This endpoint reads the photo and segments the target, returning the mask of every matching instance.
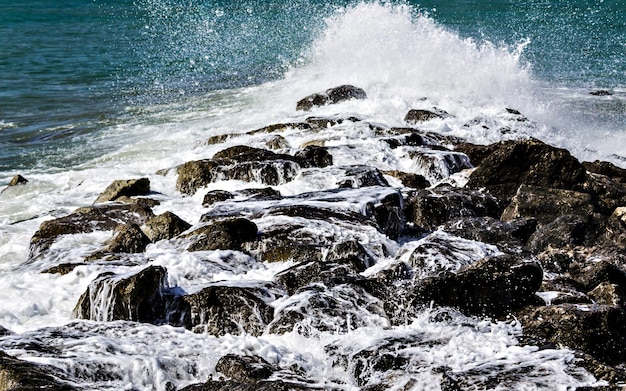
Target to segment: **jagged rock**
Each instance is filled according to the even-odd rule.
[[[388,175],[397,179],[400,180],[405,187],[417,189],[424,189],[431,186],[430,182],[422,175],[413,173],[409,173],[400,171],[393,170],[391,171],[383,171],[383,174]]]
[[[536,258],[544,270],[551,273],[559,274],[563,274],[567,272],[572,264],[577,259],[576,255],[568,250],[570,249],[557,249],[549,247],[546,250],[536,255]]]
[[[400,193],[396,192],[388,195],[375,204],[367,204],[367,215],[371,215],[379,226],[381,232],[385,233],[390,238],[395,239],[399,236],[403,229],[404,222],[402,217],[403,213],[403,200]]]
[[[241,356],[233,354],[227,354],[219,359],[215,369],[223,374],[228,378],[242,383],[261,380],[269,378],[276,370],[271,364],[261,357],[257,356]]]
[[[471,164],[475,166],[479,166],[485,158],[498,149],[498,144],[482,145],[474,144],[467,142],[462,142],[455,145],[454,150],[465,154],[469,157]]]
[[[606,245],[614,245],[622,249],[626,249],[626,207],[618,207],[614,211],[607,221],[605,229],[600,238],[601,242]]]
[[[294,155],[299,161],[300,166],[304,168],[316,167],[321,168],[333,165],[333,160],[332,156],[328,151],[327,147],[313,146],[308,146],[303,149],[299,151]]]
[[[329,263],[349,264],[352,265],[357,272],[361,272],[372,266],[376,263],[375,257],[371,254],[356,240],[351,240],[342,242],[335,245],[331,248],[326,257],[325,261]]]
[[[154,199],[143,197],[133,198],[126,196],[121,196],[117,198],[116,197],[115,202],[116,202],[128,204],[135,204],[152,208],[152,207],[160,205],[160,201]]]
[[[586,172],[578,160],[572,156],[567,150],[554,147],[535,139],[524,140],[504,141],[495,144],[493,152],[486,157],[471,175],[466,186],[473,189],[485,188],[498,199],[507,202],[514,196],[521,184],[532,186],[570,190],[585,180]]]
[[[531,236],[528,241],[527,247],[531,252],[536,253],[542,252],[550,246],[554,248],[567,248],[584,244],[591,229],[591,218],[578,215],[565,215],[559,217],[550,223],[539,227]]]
[[[329,104],[333,104],[352,99],[366,99],[366,94],[363,89],[349,85],[344,85],[326,90],[324,93],[315,93],[304,98],[297,102],[296,110],[309,110],[317,106],[321,106]]]
[[[539,224],[546,224],[552,222],[558,217],[565,215],[573,215],[588,216],[592,214],[594,210],[591,196],[589,194],[577,192],[572,190],[554,189],[550,189],[522,184],[518,189],[511,201],[502,214],[501,219],[507,221],[522,217],[531,217],[536,218]]]
[[[61,371],[51,366],[21,360],[0,351],[0,390],[5,391],[30,391],[34,390],[59,391],[71,391],[80,389],[67,382],[60,380]]]
[[[233,194],[227,191],[219,190],[214,190],[207,192],[203,199],[202,206],[208,207],[217,202],[221,202],[229,200],[234,198]]]
[[[436,183],[448,177],[453,174],[469,168],[473,168],[469,161],[469,158],[463,153],[452,151],[442,147],[438,148],[429,147],[425,148],[416,147],[416,148],[406,147],[404,153],[410,160],[414,161],[415,170],[420,174],[424,175],[431,183]]]
[[[467,315],[488,315],[499,316],[504,315],[517,308],[536,302],[535,294],[541,285],[543,273],[540,267],[537,263],[523,262],[511,255],[502,255],[483,259],[456,273],[446,272],[441,273],[437,276],[423,279],[415,288],[415,305],[421,305],[433,302],[437,305],[457,307]]]
[[[594,173],[588,173],[585,182],[580,185],[580,190],[589,193],[593,198],[593,202],[595,209],[595,211],[604,215],[609,215],[617,208],[626,205],[626,183],[621,183],[613,179],[608,176]]]
[[[404,121],[408,123],[413,124],[424,122],[434,119],[440,119],[444,118],[449,115],[444,111],[439,109],[435,109],[432,111],[421,109],[412,109],[405,115]]]
[[[167,211],[146,221],[142,228],[144,232],[151,242],[156,242],[162,240],[167,240],[179,235],[191,227],[191,225],[183,220],[172,212]]]
[[[626,183],[626,169],[623,169],[609,162],[601,161],[597,160],[593,162],[583,162],[582,166],[589,172],[606,176],[610,178],[619,183]]]
[[[563,277],[557,277],[549,280],[544,280],[540,289],[540,291],[536,294],[543,299],[546,305],[575,304],[592,304],[593,302],[591,298],[585,293],[586,289],[579,283],[571,279]]]
[[[130,224],[126,225],[121,225],[115,228],[116,233],[114,237],[105,248],[97,251],[86,257],[85,261],[91,261],[102,258],[109,254],[122,253],[141,253],[145,251],[147,245],[151,243],[150,238],[148,238],[137,224]]]
[[[519,252],[525,246],[528,239],[535,231],[537,227],[537,221],[533,218],[521,218],[512,220],[508,222],[498,220],[491,217],[467,217],[465,218],[455,219],[451,220],[444,224],[443,230],[450,233],[463,238],[490,244],[497,245],[499,249],[515,252]]]
[[[452,219],[467,217],[478,217],[487,216],[496,218],[500,216],[501,208],[497,200],[487,192],[462,188],[456,188],[448,186],[440,186],[433,189],[418,190],[409,200],[406,205],[405,214],[407,219],[418,226],[428,230],[434,229]]]
[[[179,390],[180,391],[297,391],[320,390],[315,388],[311,388],[304,385],[287,383],[282,380],[264,380],[256,382],[239,382],[231,380],[210,380],[205,383],[190,385]]]
[[[347,332],[352,329],[369,326],[386,327],[389,323],[384,310],[383,302],[370,294],[362,287],[350,284],[342,284],[331,286],[320,284],[313,284],[301,289],[278,306],[275,312],[275,317],[270,326],[270,332],[280,334],[295,331],[306,336],[317,331]]]
[[[154,215],[152,211],[149,207],[138,205],[111,204],[80,208],[69,215],[52,220],[44,221],[40,226],[31,239],[29,258],[33,258],[43,251],[47,250],[59,236],[68,234],[89,233],[99,230],[106,231],[115,229],[118,225],[127,224],[142,224]]]
[[[406,348],[421,341],[413,341],[408,338],[391,338],[382,341],[373,346],[358,351],[347,358],[350,364],[349,366],[358,386],[362,387],[366,385],[378,374],[389,371],[396,371],[401,372],[409,365],[411,360],[410,354]],[[385,385],[381,390],[387,389],[389,385]]]
[[[346,276],[356,276],[356,271],[353,265],[347,259],[347,262],[331,262],[309,261],[302,262],[278,273],[274,277],[275,281],[285,288],[290,295],[294,294],[299,289],[305,287],[311,284],[321,282],[327,285],[332,285],[334,279]]]
[[[296,123],[282,123],[269,125],[259,129],[252,130],[247,133],[251,135],[261,133],[268,133],[283,132],[292,129],[303,130],[307,130],[311,129],[311,125],[307,123],[300,122]]]
[[[63,275],[71,273],[75,268],[83,264],[81,263],[61,263],[61,264],[54,266],[51,267],[41,271],[41,273],[58,274]]]
[[[148,178],[139,178],[141,179],[121,180],[117,180],[110,184],[98,197],[94,203],[101,203],[109,201],[113,201],[123,196],[129,197],[148,194],[150,191],[150,182]]]
[[[251,283],[247,285],[231,285],[227,283],[214,283],[194,293],[178,297],[175,305],[179,324],[197,333],[207,333],[217,336],[229,334],[238,335],[246,333],[257,336],[263,333],[274,316],[274,308],[270,305],[277,297],[279,291],[273,283]]]
[[[373,167],[361,165],[351,166],[341,167],[344,171],[345,178],[342,182],[338,184],[340,188],[358,188],[372,186],[379,186],[388,187],[389,185],[381,172],[377,169]]]
[[[602,305],[587,305],[564,304],[525,309],[517,313],[517,319],[521,322],[524,333],[568,348],[581,350],[602,361],[609,364],[623,363],[626,352],[626,315],[623,309],[618,307]]]
[[[7,329],[0,325],[0,337],[3,336],[11,335],[12,333],[11,331]]]
[[[602,282],[592,290],[588,293],[589,297],[593,299],[595,303],[603,305],[615,306],[619,307],[623,306],[625,296],[623,291],[618,285],[605,282]]]
[[[87,289],[80,298],[73,311],[74,318],[102,321],[124,320],[142,322],[154,322],[164,317],[164,292],[167,288],[167,272],[162,266],[150,266],[137,273],[129,276],[119,276],[108,272],[102,274],[92,281]]]
[[[184,164],[177,168],[178,177],[176,187],[181,193],[189,195],[193,194],[200,188],[219,179],[223,162],[214,161],[209,159],[193,161],[184,163]]]
[[[188,248],[188,251],[227,250],[241,250],[244,242],[256,240],[257,236],[257,228],[256,224],[249,220],[242,218],[233,218],[214,222],[197,229],[185,235],[184,238],[191,238],[192,242]]]
[[[316,235],[311,234],[304,225],[283,223],[279,225],[274,225],[260,233],[256,241],[247,242],[243,244],[243,249],[251,254],[260,261],[265,262],[281,262],[292,261],[298,263],[303,261],[318,260],[322,260],[325,248],[329,243]]]
[[[569,269],[569,274],[571,278],[581,284],[586,290],[591,291],[599,285],[603,283],[607,283],[614,284],[624,291],[626,291],[626,271],[622,268],[606,260],[603,259],[597,260],[582,262],[576,262],[571,265]]]

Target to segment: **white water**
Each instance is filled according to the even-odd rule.
[[[285,369],[296,363],[309,377],[345,382],[345,389],[357,389],[356,380],[331,363],[338,358],[322,348],[330,344],[348,356],[361,347],[373,346],[389,338],[409,335],[441,343],[410,348],[412,375],[397,374],[398,389],[414,381],[412,389],[427,389],[442,376],[429,369],[444,366],[478,384],[489,371],[533,368],[516,382],[499,389],[561,389],[595,382],[592,377],[571,365],[573,354],[564,350],[542,350],[517,345],[520,326],[514,322],[489,323],[453,313],[447,323],[432,321],[432,310],[426,308],[411,324],[389,329],[373,314],[370,326],[339,333],[315,333],[308,337],[293,333],[281,335],[211,337],[174,328],[120,322],[104,323],[82,322],[71,328],[62,327],[72,321],[72,309],[91,281],[104,270],[124,274],[152,264],[166,266],[170,285],[190,292],[212,281],[272,280],[273,275],[291,264],[261,264],[245,254],[228,252],[186,253],[175,240],[151,244],[144,254],[131,256],[135,266],[84,264],[65,276],[38,273],[60,263],[79,262],[111,237],[110,231],[60,237],[46,257],[26,265],[29,240],[43,221],[70,213],[78,207],[92,204],[100,192],[114,180],[148,176],[160,206],[153,209],[156,215],[169,210],[194,225],[207,210],[201,206],[204,190],[185,198],[175,190],[176,175],[173,169],[165,176],[155,175],[157,169],[170,168],[187,161],[209,157],[225,147],[240,144],[263,147],[270,135],[240,135],[220,145],[205,144],[210,135],[238,134],[273,123],[300,121],[311,115],[354,115],[369,122],[404,127],[403,117],[410,108],[441,108],[454,116],[420,125],[425,130],[463,137],[482,144],[506,138],[535,136],[572,150],[579,158],[606,158],[611,154],[624,154],[624,133],[613,132],[611,140],[582,133],[586,126],[562,119],[561,110],[575,93],[582,101],[620,99],[620,96],[593,99],[577,91],[545,91],[518,58],[523,46],[509,48],[462,39],[427,17],[412,15],[411,8],[374,3],[347,8],[328,20],[328,26],[299,64],[280,81],[241,90],[216,92],[175,105],[129,110],[130,121],[110,128],[91,141],[104,147],[115,146],[115,151],[76,167],[40,169],[22,173],[31,182],[0,193],[0,324],[18,334],[0,339],[0,348],[23,359],[52,364],[74,375],[85,371],[84,383],[96,389],[166,389],[169,381],[178,387],[208,379],[221,355],[228,353],[256,353]],[[373,140],[373,132],[366,124],[346,122],[316,134],[293,130],[282,133],[292,147],[291,153],[309,141],[326,140],[337,165],[366,164],[380,168],[419,172],[423,169],[400,150],[393,150]],[[297,99],[346,82],[364,88],[369,99],[319,108],[307,113],[294,111]],[[380,258],[380,265],[402,259],[403,254],[378,233],[321,224],[310,226],[322,236],[335,229],[337,234],[357,238],[374,252],[384,245],[395,253]],[[335,188],[338,178],[330,168],[325,175],[300,175],[295,181],[276,187],[284,196]],[[38,352],[20,345],[35,338],[55,347],[61,354]],[[233,181],[210,184],[207,189],[237,190],[260,185]],[[107,382],[95,379],[97,367],[116,368],[121,377]],[[480,243],[463,255],[469,259],[497,251]],[[517,108],[528,118],[526,122],[507,112],[506,108]],[[276,223],[269,218],[256,221],[261,230]],[[59,326],[68,334],[60,337],[53,332]],[[3,173],[0,183],[8,183],[11,173]],[[347,203],[346,208],[361,209],[359,203]],[[420,245],[415,241],[405,244],[404,249]]]

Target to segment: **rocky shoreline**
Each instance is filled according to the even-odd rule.
[[[102,248],[85,256],[84,264],[129,263],[127,254],[142,254],[150,244],[168,240],[187,252],[222,252],[224,261],[248,270],[276,261],[287,265],[269,281],[213,282],[190,294],[168,284],[168,269],[152,264],[138,272],[122,275],[106,272],[97,277],[79,299],[74,310],[74,318],[105,322],[121,320],[173,326],[217,336],[282,334],[295,331],[306,337],[321,332],[340,334],[366,327],[395,328],[406,324],[425,308],[434,308],[433,315],[444,322],[454,310],[477,319],[520,322],[522,330],[519,343],[541,349],[568,348],[575,352],[575,367],[582,367],[605,385],[596,389],[621,389],[626,382],[626,171],[607,162],[580,162],[567,151],[528,137],[479,146],[457,138],[419,130],[421,122],[443,119],[451,115],[440,108],[410,110],[401,129],[365,122],[354,116],[308,117],[304,122],[273,124],[246,134],[265,137],[267,149],[238,145],[225,148],[211,157],[160,171],[161,175],[176,175],[178,192],[191,196],[217,181],[236,180],[263,186],[234,192],[220,190],[204,191],[205,213],[199,221],[185,221],[172,212],[155,215],[152,208],[160,202],[152,198],[149,178],[114,181],[93,203],[63,217],[43,222],[32,238],[28,263],[47,257],[53,245],[62,235],[114,230],[113,239]],[[228,354],[219,359],[212,379],[179,390],[304,390],[327,389],[300,368],[284,368],[259,356]],[[415,344],[434,343],[407,336],[387,339],[379,344],[334,354],[333,366],[343,366],[362,390],[389,390],[399,374],[410,375],[417,366],[404,351]],[[329,128],[353,123],[368,129],[368,135],[386,148],[400,150],[414,162],[417,171],[386,170],[367,164],[336,164],[324,133]],[[0,359],[0,390],[51,389],[79,389],[63,372],[1,354]],[[528,368],[478,375],[437,367],[440,390],[489,389],[518,380]],[[367,96],[361,88],[342,86],[304,98],[296,104],[299,111]],[[335,188],[286,196],[273,188],[298,178],[327,177],[335,181]],[[307,144],[292,149],[286,134],[294,131],[313,135]],[[81,263],[60,263],[41,272],[67,274]],[[246,135],[222,135],[206,141],[217,145]],[[526,122],[522,114],[508,108],[508,114]],[[343,390],[341,383],[330,388]]]

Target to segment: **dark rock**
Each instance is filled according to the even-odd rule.
[[[589,172],[606,176],[610,178],[619,183],[626,183],[626,169],[621,168],[609,162],[601,161],[597,160],[593,162],[583,162],[582,166]]]
[[[602,282],[592,290],[588,293],[589,297],[593,299],[595,303],[603,305],[622,307],[624,303],[624,297],[625,299],[624,291],[618,285],[605,282]]]
[[[234,198],[233,194],[227,191],[219,190],[214,190],[207,192],[203,199],[202,206],[208,207],[217,202],[221,202],[229,200]]]
[[[148,178],[139,178],[141,179],[123,180],[117,180],[110,184],[98,197],[94,203],[101,203],[109,201],[113,201],[123,196],[129,197],[148,194],[150,191],[150,182]]]
[[[269,125],[262,128],[250,131],[248,134],[268,133],[283,132],[290,129],[307,130],[311,129],[311,125],[307,123],[297,122],[299,123],[282,123]]]
[[[289,143],[283,136],[279,135],[274,135],[265,142],[265,144],[269,149],[276,150],[282,150],[290,148],[290,144]]]
[[[431,183],[422,175],[411,173],[403,172],[394,170],[392,171],[383,171],[383,174],[391,176],[401,181],[404,186],[409,188],[420,189],[424,189],[431,186]]]
[[[527,247],[531,252],[536,253],[542,252],[550,246],[554,248],[569,248],[575,246],[584,244],[591,229],[591,222],[589,217],[585,217],[578,215],[565,215],[559,217],[551,223],[539,227],[531,236],[528,241]]]
[[[588,295],[584,293],[586,289],[582,285],[571,279],[563,277],[558,277],[548,280],[544,280],[538,294],[544,301],[546,305],[575,304],[593,304],[592,300]]]
[[[194,194],[198,189],[207,185],[219,179],[219,175],[223,166],[224,162],[206,159],[202,160],[186,162],[177,169],[178,177],[176,187],[181,193],[189,195]]]
[[[543,272],[537,263],[522,262],[514,257],[506,255],[486,258],[456,273],[444,272],[435,277],[429,277],[421,281],[415,290],[415,305],[433,302],[437,305],[457,307],[467,315],[483,315],[502,316],[517,308],[536,302],[535,294],[541,285]]]
[[[3,336],[12,335],[13,333],[9,330],[0,325],[0,337]]]
[[[584,286],[587,291],[591,291],[599,285],[603,283],[607,283],[614,284],[624,291],[626,291],[626,271],[620,267],[606,260],[602,259],[589,262],[576,262],[571,265],[569,271],[571,278]]]
[[[344,85],[326,90],[324,93],[316,93],[308,96],[297,102],[296,110],[309,110],[317,106],[321,106],[329,104],[333,104],[352,99],[366,99],[366,94],[364,90],[350,85]]]
[[[457,151],[465,154],[469,157],[471,164],[475,166],[479,166],[485,158],[498,149],[498,144],[484,145],[479,145],[466,142],[462,142],[455,145],[455,151]]]
[[[424,122],[434,119],[441,119],[450,116],[444,111],[439,109],[435,109],[432,111],[420,109],[412,109],[405,115],[404,121],[408,123],[413,124]]]
[[[623,391],[623,387],[619,385],[624,383],[626,380],[626,371],[622,368],[613,367],[601,362],[590,355],[580,352],[576,352],[577,362],[578,366],[585,368],[590,373],[599,381],[604,381],[611,385],[617,385],[615,386],[606,386],[607,391]],[[586,388],[591,391],[595,390],[598,391],[603,391],[603,387],[580,387],[575,390],[577,391],[581,391]]]
[[[103,273],[94,280],[80,298],[72,314],[77,318],[100,321],[124,320],[142,322],[154,322],[164,317],[164,292],[167,288],[167,272],[162,266],[149,266],[138,273],[128,276],[119,276],[112,273]]]
[[[348,260],[346,262],[339,263],[335,262],[306,261],[290,267],[278,273],[274,277],[275,281],[285,288],[290,295],[294,294],[297,290],[312,284],[321,282],[327,285],[332,285],[334,279],[345,276],[356,276],[356,271],[353,265]]]
[[[167,211],[146,221],[142,228],[144,232],[151,242],[156,242],[162,240],[167,240],[175,237],[181,234],[191,227],[191,225],[183,220],[172,212]]]
[[[600,89],[601,90],[596,90],[592,91],[589,93],[590,95],[599,96],[609,96],[613,94],[609,91]]]
[[[563,304],[526,309],[517,314],[517,318],[522,324],[524,333],[562,346],[580,350],[608,364],[623,363],[626,352],[626,315],[623,309],[613,306]]]
[[[375,204],[369,203],[366,208],[367,215],[371,215],[379,226],[381,232],[385,233],[390,238],[395,239],[399,236],[403,229],[404,222],[402,217],[403,213],[403,200],[400,193],[396,192],[388,195]]]
[[[314,284],[301,289],[280,307],[276,308],[275,317],[270,326],[270,332],[280,334],[295,331],[303,335],[308,336],[317,331],[323,332],[328,331],[344,333],[357,328],[369,326],[386,327],[388,323],[382,301],[369,294],[364,288],[350,284],[341,284],[328,287],[321,284]]]
[[[87,261],[91,261],[102,258],[108,255],[118,253],[141,253],[145,251],[147,245],[151,243],[150,238],[148,238],[137,224],[130,224],[126,225],[121,225],[115,228],[116,233],[113,239],[104,248],[93,253],[84,259]]]
[[[524,185],[523,183],[518,189],[515,195],[502,214],[501,219],[507,221],[522,217],[532,217],[536,219],[539,224],[547,224],[564,215],[578,215],[587,217],[593,213],[593,209],[592,199],[589,194],[577,192],[572,190],[552,189]]]
[[[115,202],[129,204],[133,204],[150,207],[151,208],[160,205],[160,201],[153,199],[145,197],[137,197],[133,198],[126,196],[121,196],[117,198],[116,197]]]
[[[352,265],[357,272],[361,272],[372,266],[376,263],[375,257],[371,254],[356,240],[351,240],[342,242],[335,245],[331,248],[326,257],[325,262],[331,263],[346,264]]]
[[[46,269],[41,271],[41,273],[58,274],[63,275],[71,273],[75,268],[81,265],[84,265],[81,263],[63,263]]]
[[[614,245],[622,249],[626,249],[626,207],[618,207],[614,211],[607,221],[606,226],[600,238],[601,242],[606,245]]]
[[[179,390],[180,391],[302,391],[313,390],[316,388],[310,388],[303,385],[297,385],[286,383],[282,380],[266,380],[255,382],[239,382],[231,380],[210,380],[205,383],[190,385]]]
[[[43,222],[33,236],[30,243],[30,251],[29,258],[33,258],[43,251],[47,250],[59,236],[69,234],[88,233],[100,230],[103,231],[114,230],[118,225],[129,224],[142,224],[154,215],[152,211],[149,207],[138,205],[110,204],[80,208],[67,216]]]
[[[80,389],[60,379],[61,371],[51,366],[33,363],[28,361],[21,360],[0,351],[0,390],[13,391],[30,391],[34,390],[59,391],[69,391],[78,390]]]
[[[327,147],[313,146],[308,146],[299,151],[294,155],[299,161],[300,166],[304,168],[317,167],[321,168],[329,166],[333,164],[333,160],[332,155],[328,151]]]
[[[344,170],[344,174],[346,178],[343,182],[338,184],[340,188],[358,188],[372,186],[379,186],[388,187],[389,185],[383,174],[377,169],[370,166],[357,165],[342,167]]]
[[[490,217],[466,217],[448,221],[443,227],[444,231],[463,238],[490,244],[496,245],[502,250],[519,252],[526,243],[529,238],[535,231],[537,227],[537,221],[533,218],[523,218],[512,220],[508,222],[501,221]]]
[[[256,336],[261,335],[274,317],[274,308],[269,304],[276,299],[278,289],[271,283],[252,283],[248,285],[228,285],[228,283],[214,283],[197,292],[179,297],[178,309],[181,314],[180,318],[184,327],[198,333],[206,332],[214,336],[250,334]]]
[[[322,260],[325,248],[331,244],[323,240],[317,235],[311,233],[306,226],[297,223],[291,224],[286,224],[276,225],[270,227],[259,234],[256,241],[251,242],[247,242],[243,245],[243,249],[252,255],[261,262],[281,262],[292,261],[297,263],[305,261],[318,261]]]
[[[586,172],[580,163],[567,150],[553,147],[535,139],[507,141],[497,143],[493,152],[487,156],[471,175],[466,187],[476,189],[486,188],[497,198],[508,203],[517,191],[521,184],[532,186],[570,190],[585,180]]]
[[[299,217],[311,220],[318,220],[330,222],[337,221],[361,225],[368,225],[373,226],[378,225],[366,216],[362,214],[350,211],[337,210],[323,207],[318,207],[301,204],[293,204],[295,205],[279,206],[273,207],[263,212],[252,215],[251,218],[255,218],[265,216],[274,216],[278,215],[292,217]]]
[[[407,203],[405,212],[407,220],[411,221],[418,226],[428,230],[434,229],[452,219],[467,217],[480,217],[487,216],[496,218],[500,216],[501,208],[497,200],[487,192],[462,188],[455,188],[448,186],[441,186],[433,189],[429,189],[417,191],[413,197]]]
[[[185,235],[184,238],[191,238],[192,242],[188,248],[188,251],[227,250],[236,250],[240,251],[244,242],[256,240],[257,236],[257,226],[252,221],[242,218],[233,218],[214,222],[197,229]]]
[[[608,216],[617,208],[626,205],[626,183],[621,183],[608,176],[594,173],[588,173],[587,176],[586,181],[580,185],[580,191],[588,193],[593,197],[593,202],[596,212]]]
[[[548,247],[546,250],[536,255],[536,258],[544,270],[551,273],[559,274],[563,274],[567,272],[572,264],[576,260],[576,256],[569,251],[569,249],[557,249]]]
[[[443,147],[429,147],[427,148],[407,148],[405,153],[410,159],[414,161],[416,167],[426,178],[432,182],[438,182],[448,177],[453,174],[469,168],[473,168],[467,156],[462,153],[449,150]]]
[[[298,163],[290,160],[272,160],[266,161],[243,162],[235,165],[222,172],[223,179],[228,180],[239,180],[249,182],[256,182],[267,185],[274,186],[283,184],[292,181],[300,171],[301,167]]]
[[[245,189],[240,191],[239,193],[244,196],[251,200],[277,200],[283,198],[280,192],[270,187],[266,187],[264,188],[259,188]]]
[[[257,356],[241,356],[233,354],[227,354],[219,359],[215,369],[223,374],[228,378],[242,383],[266,379],[271,376],[276,369],[271,364],[261,357]]]

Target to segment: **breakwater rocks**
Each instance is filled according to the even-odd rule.
[[[128,273],[102,272],[89,286],[74,306],[73,317],[101,322],[128,321],[173,326],[216,336],[237,335],[261,336],[295,334],[319,343],[318,335],[345,335],[363,330],[381,330],[380,337],[348,346],[329,340],[321,347],[332,361],[325,364],[347,374],[350,385],[305,368],[287,367],[257,355],[223,354],[208,381],[181,388],[185,390],[296,390],[361,388],[380,391],[402,383],[403,389],[419,388],[418,374],[431,373],[434,390],[490,389],[499,386],[518,388],[550,374],[548,366],[539,372],[533,362],[513,368],[497,363],[462,371],[416,354],[419,347],[434,350],[451,345],[451,336],[401,331],[404,326],[424,317],[441,327],[478,330],[502,322],[520,322],[519,350],[527,346],[534,353],[563,347],[574,353],[564,366],[580,380],[589,374],[611,386],[626,381],[626,171],[605,162],[580,162],[567,151],[531,138],[504,141],[489,145],[475,145],[457,138],[419,130],[421,121],[442,121],[451,114],[436,108],[409,111],[404,128],[368,123],[353,116],[311,117],[302,122],[275,124],[243,134],[216,136],[207,142],[214,145],[229,141],[217,154],[163,172],[176,172],[176,190],[189,197],[203,191],[204,214],[196,221],[185,221],[170,210],[155,216],[149,178],[116,181],[91,205],[43,224],[31,239],[30,263],[53,253],[53,245],[62,235],[113,230],[113,238],[100,249],[85,255],[84,263],[128,265]],[[149,246],[166,242],[182,254],[200,252],[244,273],[271,265],[275,272],[265,280],[212,280],[189,292],[168,282],[168,268],[146,261],[141,271],[131,254],[141,254]],[[33,364],[26,365],[3,355],[0,364],[0,389],[19,389],[28,373],[46,371]],[[349,99],[366,99],[365,91],[351,86],[343,86],[302,99],[297,109],[304,110]],[[395,150],[396,168],[359,157],[377,149]],[[323,183],[325,188],[283,194],[275,188],[294,182]],[[239,190],[206,190],[206,186],[224,181],[248,182],[251,187]],[[358,127],[360,136],[332,142],[345,126]],[[45,273],[68,273],[80,264],[60,263]],[[267,149],[236,143],[263,136]],[[293,148],[289,141],[292,134],[307,135],[305,143]],[[346,149],[354,161],[349,165],[345,158]]]

